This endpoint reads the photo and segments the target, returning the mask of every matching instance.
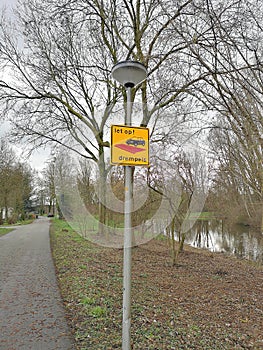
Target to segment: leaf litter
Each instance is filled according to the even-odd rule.
[[[155,239],[146,244],[132,249],[132,296],[131,307],[132,313],[131,334],[132,350],[203,349],[263,349],[263,267],[251,262],[204,250],[199,250],[186,246],[176,265],[171,266],[168,245],[164,240]],[[78,235],[64,222],[53,221],[51,232],[51,245],[61,294],[64,301],[69,323],[74,332],[77,350],[121,349],[122,325],[122,281],[123,251],[119,249],[112,249],[98,246],[84,239],[76,239]]]

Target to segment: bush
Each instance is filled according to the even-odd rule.
[[[28,216],[28,219],[31,220],[32,220],[36,219],[36,215],[34,213],[30,213]]]
[[[9,225],[17,223],[18,219],[18,214],[14,213],[8,218],[8,221],[7,219],[8,224],[11,224]]]

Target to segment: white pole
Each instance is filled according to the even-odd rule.
[[[132,166],[125,166],[125,198],[124,213],[125,217],[124,224],[124,245],[123,268],[123,313],[122,336],[122,350],[131,350],[131,268],[132,236],[131,222],[132,200]],[[126,125],[131,125],[132,104],[131,97],[131,87],[127,87],[127,114]]]

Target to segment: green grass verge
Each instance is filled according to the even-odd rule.
[[[14,224],[5,224],[1,225],[6,227],[1,227],[0,225],[0,236],[2,236],[14,230],[14,226],[26,225],[30,224],[35,220],[30,219],[26,220],[20,221]]]
[[[14,229],[10,228],[1,228],[0,226],[0,236],[2,236],[12,231]]]
[[[114,260],[108,263],[103,260],[103,253],[106,250],[91,243],[81,237],[65,222],[56,219],[52,220],[51,235],[51,245],[61,292],[66,304],[67,309],[72,313],[77,315],[78,319],[77,325],[73,325],[76,340],[78,345],[78,349],[102,349],[107,348],[107,343],[117,348],[121,348],[121,319],[122,283],[121,272],[122,264],[120,261],[114,262]],[[104,278],[97,278],[103,274]]]

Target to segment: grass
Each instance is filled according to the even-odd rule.
[[[159,239],[133,249],[132,296],[132,313],[131,336],[134,350],[194,349],[201,350],[263,349],[262,311],[262,268],[242,261],[219,254],[212,254],[206,251],[198,251],[189,247],[185,250],[176,266],[169,265],[169,254],[165,241]],[[76,350],[109,350],[121,348],[122,318],[122,275],[123,251],[119,249],[111,249],[98,246],[82,238],[65,222],[53,219],[50,233],[52,252],[62,295],[76,342]],[[215,278],[219,269],[227,272],[219,278]]]
[[[2,236],[12,231],[14,229],[12,228],[1,228],[0,226],[0,236]]]
[[[31,223],[35,220],[29,219],[28,220],[20,221],[14,224],[5,224],[1,225],[6,227],[1,227],[0,225],[0,236],[2,236],[14,230],[14,226],[22,225],[26,225]]]
[[[216,217],[214,213],[212,212],[196,212],[194,213],[190,213],[189,219],[191,220],[195,219],[202,220],[209,220],[216,219]]]

